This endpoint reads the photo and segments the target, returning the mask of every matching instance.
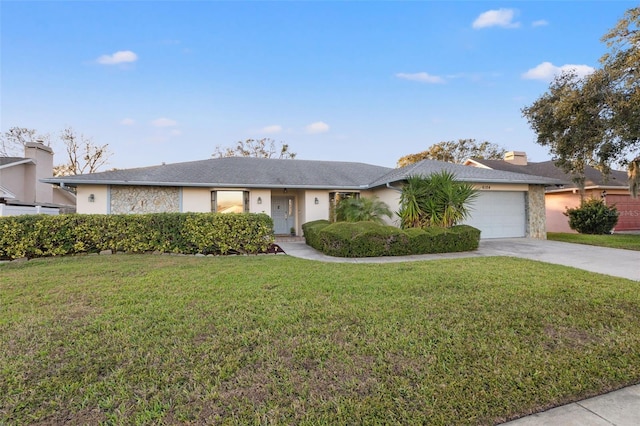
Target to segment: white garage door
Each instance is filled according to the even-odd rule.
[[[526,230],[525,199],[525,193],[521,191],[506,191],[504,192],[481,192],[472,205],[471,216],[465,223],[481,230],[481,238],[493,238],[524,237]]]

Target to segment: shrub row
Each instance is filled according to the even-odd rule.
[[[273,241],[273,223],[271,218],[264,214],[243,213],[239,214],[192,213],[161,213],[138,215],[84,215],[76,214],[52,216],[42,215],[31,215],[0,217],[0,259],[30,258],[85,253],[95,253],[105,250],[133,253],[154,252],[219,254],[264,252]]]
[[[341,222],[331,224],[327,221],[320,220],[307,223],[302,226],[307,244],[316,249],[328,255],[340,257],[365,257],[388,256],[454,252],[477,250],[479,244],[480,230],[466,225],[461,225],[448,228],[430,227],[422,229],[415,228],[404,230],[391,226],[378,224],[373,222],[357,222],[353,223]]]

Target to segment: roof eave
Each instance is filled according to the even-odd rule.
[[[591,186],[587,186],[583,189],[588,190],[627,190],[630,188],[627,186],[621,186],[599,185],[593,185]],[[545,191],[548,193],[573,192],[579,191],[579,188],[575,186],[567,186],[567,187],[549,190]]]
[[[23,164],[27,164],[31,163],[32,164],[36,164],[34,159],[28,158],[25,159],[20,161],[18,161],[14,162],[3,165],[0,165],[0,169],[8,168],[11,167]]]
[[[565,182],[551,179],[545,180],[515,179],[497,179],[483,178],[479,179],[469,178],[458,178],[455,180],[462,182],[480,184],[486,183],[499,184],[517,184],[540,185],[560,185]],[[405,181],[407,178],[403,178],[385,182],[378,182],[371,184],[371,188],[383,186],[397,182]]]
[[[479,161],[472,159],[467,159],[463,164],[463,165],[468,166],[475,165],[475,167],[491,170],[493,170],[492,168],[484,164]]]
[[[114,181],[92,180],[85,180],[61,179],[51,178],[49,179],[40,179],[41,182],[53,184],[63,184],[67,186],[77,187],[79,185],[102,185],[135,186],[160,186],[183,187],[201,187],[247,188],[299,189],[334,189],[357,190],[365,190],[370,187],[367,185],[310,185],[288,184],[246,184],[215,182],[202,182],[198,183],[190,182],[172,182],[150,181]]]

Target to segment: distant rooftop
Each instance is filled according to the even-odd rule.
[[[494,170],[499,170],[541,176],[561,180],[566,182],[565,186],[570,188],[575,187],[570,174],[565,172],[551,161],[532,163],[528,163],[525,165],[517,165],[507,161],[497,160],[471,159],[475,162],[481,164]],[[627,173],[623,171],[612,170],[607,178],[604,174],[594,167],[585,166],[585,186],[611,186],[628,187],[628,181]]]

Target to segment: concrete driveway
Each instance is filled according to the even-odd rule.
[[[601,247],[544,240],[538,240],[522,238],[504,239],[481,240],[480,250],[486,255],[511,256],[574,267],[580,269],[640,281],[640,252],[636,251]]]
[[[640,252],[634,251],[552,241],[523,238],[509,238],[507,239],[491,239],[481,240],[479,250],[472,252],[424,255],[364,258],[340,258],[327,256],[308,246],[303,242],[286,242],[278,243],[288,254],[297,257],[328,262],[359,263],[386,263],[454,258],[493,256],[509,256],[523,258],[568,266],[599,273],[640,281]]]

